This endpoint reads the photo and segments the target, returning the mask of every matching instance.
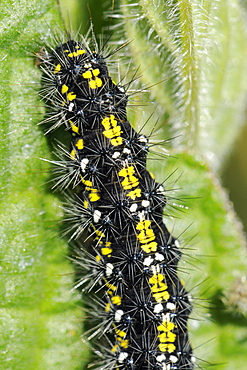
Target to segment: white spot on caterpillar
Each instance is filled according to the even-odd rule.
[[[147,200],[143,200],[142,203],[141,203],[144,208],[147,208],[150,204],[151,203]]]
[[[167,314],[162,314],[162,320],[163,322],[167,321],[171,321],[170,318],[170,313],[165,313]]]
[[[128,154],[132,153],[131,152],[129,149],[125,148],[123,149],[123,153]]]
[[[163,366],[162,370],[171,370],[171,365],[169,364],[163,364]]]
[[[121,154],[121,153],[117,151],[113,153],[112,157],[113,159],[117,159]]]
[[[141,221],[145,220],[145,213],[146,212],[142,211],[138,213],[138,216],[140,220]]]
[[[109,263],[107,263],[106,266],[106,276],[109,277],[112,273],[114,269],[114,268],[113,264]]]
[[[164,256],[160,253],[155,253],[155,259],[158,261],[163,261],[164,260]]]
[[[72,111],[74,107],[74,103],[71,102],[69,105],[68,110],[71,112]]]
[[[176,363],[178,360],[179,359],[175,356],[173,355],[172,354],[169,358],[172,363]]]
[[[158,265],[152,265],[151,268],[154,275],[160,272],[160,266]]]
[[[122,352],[119,354],[118,361],[121,363],[123,363],[126,358],[128,357],[128,353],[126,352]]]
[[[85,169],[89,161],[89,159],[87,158],[83,158],[81,161],[81,166],[82,172],[85,172]]]
[[[175,310],[176,309],[176,305],[173,303],[172,302],[168,302],[166,306],[167,308],[167,309],[171,310]]]
[[[165,354],[162,354],[156,357],[156,358],[158,362],[161,362],[166,360],[166,358]]]
[[[145,267],[146,266],[149,266],[153,263],[154,259],[150,256],[149,256],[145,258],[143,263]]]
[[[137,212],[136,211],[138,207],[137,203],[133,203],[135,204],[132,204],[130,208],[129,208],[131,213]]]
[[[154,308],[154,313],[160,313],[163,309],[163,305],[160,303],[159,303],[155,305]]]
[[[142,135],[140,135],[138,139],[140,142],[147,143],[148,141],[146,136]]]
[[[115,313],[115,320],[116,322],[120,322],[121,319],[123,314],[124,314],[124,311],[122,310],[117,310]]]
[[[95,223],[99,223],[97,222],[99,221],[101,216],[101,212],[99,210],[95,210],[93,215],[93,219]]]
[[[157,190],[162,193],[164,192],[164,187],[161,185],[160,185]]]

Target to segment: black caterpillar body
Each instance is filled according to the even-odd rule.
[[[106,358],[92,366],[97,369],[138,370],[187,370],[196,367],[188,336],[187,321],[192,309],[187,292],[177,276],[177,265],[181,257],[178,241],[171,235],[163,222],[163,209],[166,204],[166,199],[162,185],[156,182],[146,168],[146,157],[149,149],[148,138],[136,132],[127,120],[126,109],[128,97],[123,87],[115,83],[109,75],[105,60],[101,52],[92,52],[86,42],[69,41],[54,48],[41,51],[39,55],[43,72],[41,95],[49,107],[49,116],[46,120],[52,123],[49,131],[61,125],[71,132],[71,148],[68,152],[60,146],[59,172],[64,171],[56,180],[62,188],[74,189],[75,195],[67,208],[68,220],[73,221],[71,239],[86,239],[91,242],[90,246],[78,249],[76,262],[85,274],[77,284],[88,291],[101,293],[97,311],[91,315],[98,316],[100,322],[91,336],[102,337],[103,342],[100,346],[101,353]]]

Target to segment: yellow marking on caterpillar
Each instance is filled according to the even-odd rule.
[[[110,255],[108,254],[112,253],[112,249],[110,248],[101,248],[101,251],[102,255]]]
[[[114,115],[110,115],[109,117],[105,117],[101,122],[105,129],[105,131],[103,131],[103,135],[109,139],[111,139],[111,141],[110,141],[113,146],[117,146],[122,144],[123,142],[123,138],[119,135],[122,133],[121,128],[121,126],[119,126],[117,120],[116,120]]]
[[[85,186],[85,190],[89,191],[89,200],[93,202],[94,202],[100,199],[99,189],[92,188],[93,184],[90,180],[85,180],[82,176],[81,179],[82,182]]]
[[[118,172],[118,175],[124,177],[128,176],[133,175],[134,171],[135,173],[134,166],[130,166],[126,168],[124,168]]]
[[[69,87],[68,86],[64,84],[63,86],[62,84],[62,89],[61,90],[62,94],[66,93],[69,89]]]
[[[89,70],[85,72],[81,75],[86,79],[91,79],[93,76],[91,71]]]
[[[109,312],[111,308],[111,304],[109,303],[107,303],[105,307],[105,311],[108,312]]]
[[[67,95],[67,99],[70,101],[74,101],[72,100],[76,99],[76,94],[74,92],[69,92]]]
[[[84,200],[83,204],[85,209],[86,208],[87,209],[89,205],[89,202],[86,200]]]
[[[72,149],[70,153],[70,158],[73,160],[75,160],[75,154],[76,154],[74,149]]]
[[[157,302],[159,303],[165,300],[168,300],[170,298],[170,294],[166,291],[161,291],[163,292],[158,292],[153,294],[153,296],[156,301]]]
[[[158,337],[161,343],[174,342],[176,338],[176,334],[171,332],[166,332],[159,334]]]
[[[121,300],[122,300],[120,296],[116,295],[118,296],[113,296],[111,299],[112,303],[116,305],[121,305]]]
[[[141,221],[137,224],[136,229],[139,230],[147,230],[151,224],[151,221],[149,220],[144,220],[142,221]]]
[[[55,74],[59,72],[60,72],[61,68],[61,64],[57,64],[53,73]]]
[[[106,287],[113,291],[114,291],[118,288],[112,284],[111,284],[107,282],[105,285],[106,285]]]
[[[89,87],[92,89],[96,89],[97,87],[101,87],[103,83],[101,79],[98,77],[96,77],[100,74],[100,70],[98,69],[90,69],[82,74],[82,75],[85,79],[89,79]]]
[[[160,331],[164,331],[165,332],[169,331],[174,330],[175,326],[175,324],[167,320],[165,321],[164,321],[156,328]]]
[[[100,74],[100,70],[98,69],[91,69],[87,71],[82,74],[82,76],[86,79],[90,79],[94,77],[96,77]]]
[[[80,150],[82,150],[84,147],[84,143],[83,139],[79,139],[76,143],[75,146]]]
[[[85,53],[86,53],[86,51],[81,49],[79,50],[78,50],[74,52],[69,53],[68,56],[68,57],[72,57],[70,58],[76,57]]]
[[[157,302],[159,303],[163,301],[164,300],[168,300],[170,296],[169,292],[166,289],[168,288],[166,284],[162,281],[166,278],[165,277],[163,274],[155,274],[149,279],[149,283],[154,286],[151,286],[152,295]]]
[[[141,248],[147,253],[158,251],[157,250],[158,243],[156,242],[151,242],[151,243],[143,245],[141,245]]]
[[[122,144],[123,142],[123,138],[119,136],[120,137],[114,138],[116,139],[111,139],[111,141],[110,141],[113,146],[117,146]]]
[[[105,130],[110,130],[108,129],[113,128],[117,126],[117,120],[116,120],[114,115],[110,115],[109,117],[105,117],[102,121],[101,124],[104,126]]]
[[[105,234],[99,230],[96,229],[95,232],[95,234],[99,236],[104,238],[105,236]]]
[[[69,122],[71,126],[72,131],[78,134],[79,133],[79,129],[75,124],[74,126],[74,122],[71,120],[69,120]]]
[[[89,180],[84,180],[84,178],[82,178],[82,182],[85,186],[90,187],[94,186],[93,185],[93,183]]]
[[[98,68],[93,70],[92,71],[93,76],[95,76],[95,77],[99,75],[100,74],[100,70]]]
[[[113,128],[108,130],[103,131],[103,134],[106,138],[111,139],[115,137],[121,136],[119,135],[122,133],[121,128],[121,126],[117,126]]]
[[[115,333],[120,337],[124,338],[125,337],[127,333],[116,328],[115,329]]]
[[[148,243],[154,240],[155,240],[155,236],[153,231],[152,229],[148,229],[146,230],[142,230],[137,236],[138,240],[139,238],[140,243]]]
[[[155,284],[157,287],[158,285],[166,288],[164,289],[167,289],[167,286],[163,281],[165,277],[163,274],[157,274],[153,275],[153,276],[149,278],[149,283],[151,284]]]
[[[152,292],[157,293],[155,292],[160,292],[167,289],[167,285],[163,282],[164,278],[165,278],[164,275],[160,274],[155,274],[157,275],[153,275],[149,280],[149,283],[154,285],[151,288]]]
[[[174,352],[176,350],[176,346],[174,344],[170,343],[160,343],[159,345],[159,349],[161,352],[165,352],[168,351],[170,353]]]
[[[117,344],[113,346],[111,350],[112,352],[116,352],[118,348],[118,345]]]
[[[100,262],[101,258],[98,254],[95,258],[96,262]]]
[[[127,190],[132,189],[132,188],[137,186],[139,185],[139,181],[135,176],[131,176],[129,177],[124,179],[121,183],[124,189]]]
[[[142,220],[144,221],[140,221],[136,226],[136,230],[140,231],[140,232],[137,236],[137,237],[142,244],[146,244],[152,241],[156,238],[153,230],[148,227],[151,226],[151,221],[149,220]],[[154,247],[153,245],[152,247]]]
[[[167,320],[166,320],[161,323],[163,324],[158,325],[157,329],[162,333],[158,333],[158,337],[161,343],[160,342],[159,347],[160,351],[164,352],[167,351],[170,353],[174,351],[175,351],[176,347],[172,342],[175,342],[176,338],[176,334],[171,332],[176,327],[175,324]],[[171,343],[166,343],[169,342]]]
[[[133,200],[134,200],[138,197],[141,197],[141,189],[137,188],[137,189],[131,191],[127,193],[127,196],[131,198]]]
[[[71,127],[72,131],[78,134],[79,132],[79,128],[77,126],[73,125]]]
[[[123,340],[123,339],[117,337],[117,339],[119,343],[119,345],[123,348],[128,348],[129,344],[129,341],[127,339]]]
[[[86,51],[82,49],[78,50],[77,53],[78,55],[82,55],[82,54],[86,53]]]
[[[110,241],[106,242],[100,241],[99,243],[100,245],[104,245],[106,247],[110,247],[112,243],[113,242],[108,242]],[[102,232],[103,236],[104,238],[105,236]]]
[[[131,189],[139,185],[139,179],[132,175],[135,173],[135,170],[133,166],[128,166],[130,167],[124,168],[118,172],[118,175],[122,177],[124,177],[124,179],[121,183],[124,189],[127,190]]]
[[[95,202],[100,199],[100,196],[97,189],[91,189],[94,190],[90,193],[89,194],[89,199],[91,202]]]
[[[93,79],[89,81],[89,85],[91,89],[96,89],[97,87],[101,87],[102,85],[103,84],[101,79],[100,78],[97,78]]]

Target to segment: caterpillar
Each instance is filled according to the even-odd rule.
[[[147,136],[136,132],[127,119],[126,109],[128,101],[128,93],[120,83],[115,83],[109,73],[107,63],[108,56],[95,44],[92,51],[89,43],[83,37],[81,41],[69,40],[54,47],[46,47],[38,53],[41,68],[43,72],[41,94],[49,112],[45,122],[50,125],[47,132],[53,131],[62,125],[71,135],[70,149],[58,144],[58,153],[56,186],[69,191],[65,220],[69,225],[70,240],[77,241],[78,245],[74,249],[75,263],[81,276],[75,285],[90,295],[96,294],[91,303],[91,315],[96,326],[90,330],[89,339],[93,338],[94,344],[102,357],[91,365],[96,369],[106,369],[125,370],[129,369],[184,370],[194,369],[196,365],[188,335],[187,322],[192,309],[189,294],[178,277],[177,267],[182,255],[178,240],[172,236],[163,221],[163,210],[167,203],[167,199],[164,188],[146,168],[146,161],[149,150],[149,140]]]

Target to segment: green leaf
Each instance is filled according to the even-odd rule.
[[[169,122],[170,132],[179,136],[174,142],[175,150],[193,150],[207,158],[213,168],[217,169],[221,166],[225,156],[239,133],[243,120],[243,115],[245,108],[247,73],[247,36],[243,12],[237,0],[219,1],[208,0],[201,2],[189,0],[170,1],[148,0],[141,0],[137,2],[123,0],[121,9],[124,13],[126,34],[132,41],[130,45],[131,54],[136,65],[141,67],[141,81],[150,86],[157,84],[151,90],[153,98],[163,109],[163,117],[159,121],[160,126],[165,122]]]
[[[54,28],[63,27],[56,4],[52,1],[19,0],[15,1],[3,0],[0,5],[1,21],[0,53],[1,63],[1,158],[1,214],[0,218],[1,232],[1,277],[0,344],[1,350],[0,367],[7,370],[48,369],[81,369],[82,362],[83,344],[80,339],[82,324],[82,312],[79,306],[80,296],[72,291],[74,276],[71,264],[67,257],[67,242],[61,238],[60,226],[62,215],[57,197],[49,189],[46,183],[50,178],[48,166],[38,157],[50,158],[50,150],[42,128],[36,124],[43,118],[44,110],[43,105],[38,97],[41,73],[34,63],[34,53],[39,51],[45,40],[49,40]]]

